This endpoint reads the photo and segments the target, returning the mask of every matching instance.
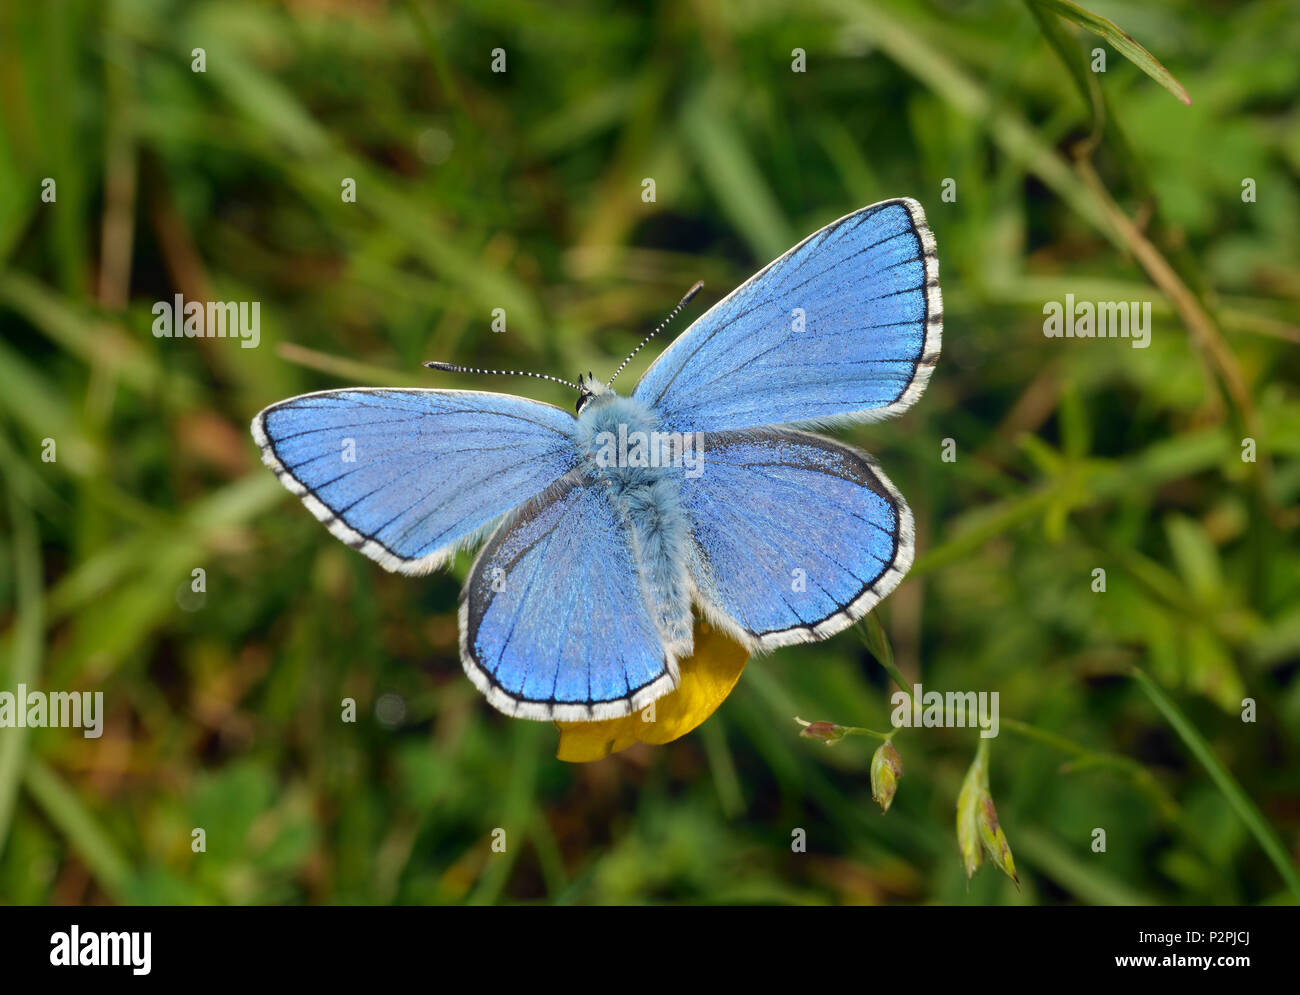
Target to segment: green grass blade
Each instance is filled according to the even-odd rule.
[[[1295,896],[1300,901],[1300,876],[1277,835],[1231,773],[1221,763],[1195,727],[1161,688],[1141,669],[1133,667],[1133,675],[1143,690],[1156,706],[1204,768],[1238,815],[1250,830]]]
[[[1135,40],[1111,21],[1086,9],[1070,0],[1032,0],[1035,4],[1103,38],[1131,62],[1185,104],[1190,105],[1193,101],[1184,87],[1154,56]]]
[[[90,870],[101,887],[118,902],[129,901],[128,895],[132,873],[129,862],[103,828],[98,824],[77,793],[60,779],[49,767],[34,758],[28,763],[25,778],[26,788],[50,822],[60,831]]]
[[[41,664],[44,605],[40,555],[35,522],[31,509],[15,487],[11,477],[8,488],[13,532],[14,565],[16,577],[17,620],[9,666],[6,673],[9,687],[15,688],[20,684],[35,685]],[[11,823],[17,792],[27,753],[28,728],[9,729],[0,741],[0,853],[2,853]]]

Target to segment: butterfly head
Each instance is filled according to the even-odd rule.
[[[576,412],[580,414],[590,401],[594,398],[613,393],[610,387],[603,383],[589,372],[584,376],[580,374],[578,380],[579,395],[575,407]]]

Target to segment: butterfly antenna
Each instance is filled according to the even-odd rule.
[[[672,321],[675,316],[685,307],[704,285],[702,281],[697,281],[661,323],[641,341],[638,345],[625,359],[605,386],[610,386],[637,353],[657,334]]]
[[[576,391],[581,391],[579,385],[558,377],[526,371],[497,370],[473,368],[435,361],[431,361],[423,364],[426,368],[448,372],[493,375],[523,376],[547,380],[565,385]]]

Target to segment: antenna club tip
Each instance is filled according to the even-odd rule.
[[[692,300],[703,287],[705,283],[700,279],[691,287],[680,301],[674,310],[674,314]]]

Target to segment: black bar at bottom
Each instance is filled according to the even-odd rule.
[[[930,907],[846,908],[362,908],[8,908],[0,908],[0,968],[7,983],[31,980],[113,981],[127,985],[200,981],[210,984],[297,982],[384,984],[384,977],[424,978],[431,985],[499,984],[512,975],[526,982],[603,986],[640,976],[643,984],[730,984],[757,975],[766,987],[895,980],[1018,984],[1029,980],[1161,977],[1182,984],[1195,977],[1230,985],[1254,976],[1285,977],[1294,963],[1300,919],[1295,908],[980,908]]]

